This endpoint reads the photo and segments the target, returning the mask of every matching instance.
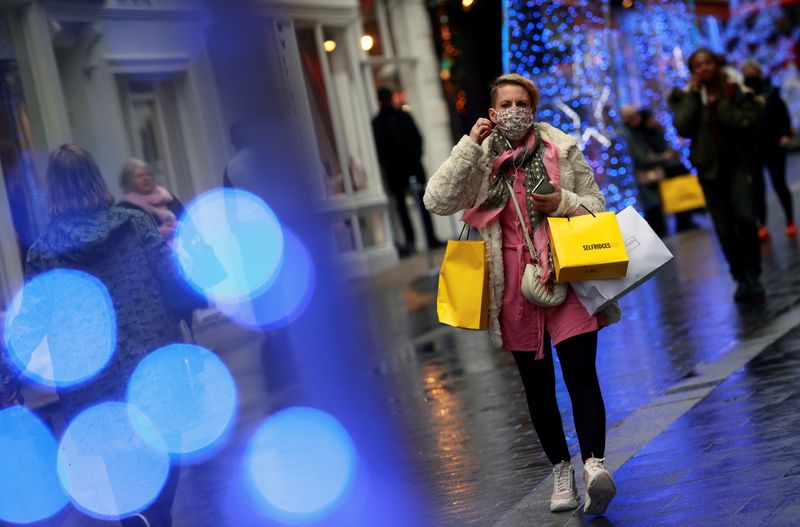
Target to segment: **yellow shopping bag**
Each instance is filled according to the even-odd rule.
[[[669,214],[677,213],[705,207],[706,203],[703,191],[697,177],[691,174],[680,176],[672,178],[662,179],[659,183],[663,212]]]
[[[550,233],[551,249],[557,282],[619,278],[626,276],[628,262],[628,257],[615,214],[611,211],[565,218],[561,217],[547,217]]]
[[[447,245],[439,276],[437,303],[437,312],[440,323],[467,329],[488,329],[489,286],[486,242],[482,241],[464,241],[450,240]]]

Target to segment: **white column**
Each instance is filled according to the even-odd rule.
[[[414,78],[402,78],[403,86],[407,91],[412,108],[412,114],[424,138],[424,165],[428,178],[449,155],[453,145],[450,129],[449,113],[442,89],[434,46],[432,27],[424,0],[387,0],[388,17],[395,40],[396,47],[395,52],[398,57],[412,57],[417,59]],[[435,229],[440,238],[446,238],[454,234],[455,223],[445,218],[433,216]],[[409,69],[402,66],[400,70],[402,76]]]
[[[64,99],[46,13],[43,7],[38,2],[30,4],[24,11],[21,20],[22,37],[33,80],[32,91],[35,95],[43,129],[44,139],[49,150],[71,139],[71,133]],[[20,54],[20,60],[24,57]]]
[[[2,168],[0,168],[0,247],[3,247],[0,251],[0,312],[5,310],[15,294],[23,284],[23,271],[10,209],[8,197],[2,175]]]

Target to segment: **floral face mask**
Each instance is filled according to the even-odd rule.
[[[496,113],[497,125],[500,131],[508,140],[515,141],[523,138],[526,134],[533,124],[533,113],[530,108],[518,106],[516,107],[510,107]]]

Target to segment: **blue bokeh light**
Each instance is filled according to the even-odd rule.
[[[61,510],[70,501],[61,489],[56,470],[56,460],[57,444],[52,434],[34,414],[21,406],[14,406],[0,411],[0,521],[19,523],[30,523],[46,519]]]
[[[179,267],[187,281],[195,288],[218,301],[240,302],[258,294],[268,288],[281,264],[283,255],[283,235],[280,223],[271,208],[255,195],[242,190],[225,188],[213,190],[202,195],[191,203],[182,217],[176,234],[174,248]]]
[[[353,483],[356,460],[355,448],[349,435],[339,422],[329,414],[316,409],[304,407],[295,407],[280,412],[267,419],[256,432],[248,448],[245,469],[247,478],[255,497],[268,515],[277,520],[295,523],[302,523],[314,521],[327,515],[339,505],[346,496]]]
[[[59,269],[47,272],[34,278],[23,287],[13,300],[6,316],[4,338],[10,357],[22,374],[33,381],[48,386],[63,387],[76,385],[91,379],[103,369],[111,358],[116,347],[117,331],[114,307],[106,287],[96,278],[80,271]]]
[[[134,514],[146,508],[157,497],[164,485],[170,468],[170,458],[163,443],[153,447],[157,433],[145,415],[129,405],[118,402],[106,402],[90,408],[78,415],[68,426],[59,444],[57,467],[62,486],[71,497],[76,507],[90,516],[102,519],[120,519]],[[147,441],[136,431],[146,429]],[[137,422],[135,429],[131,418]]]
[[[270,287],[251,301],[239,303],[218,302],[217,307],[230,318],[245,326],[267,330],[285,326],[297,319],[305,310],[313,294],[316,276],[314,263],[308,251],[300,239],[290,229],[284,229],[284,259],[282,265]]]
[[[213,447],[229,428],[233,420],[237,399],[235,383],[227,367],[214,353],[201,347],[187,344],[174,344],[154,351],[141,361],[132,375],[128,389],[128,403],[147,416],[158,434],[153,442],[146,429],[139,430],[138,421],[134,421],[134,425],[143,437],[154,446],[164,443],[170,453],[188,455],[190,458],[181,457],[184,461]]]

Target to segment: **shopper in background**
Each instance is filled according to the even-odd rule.
[[[54,269],[70,269],[84,272],[98,279],[109,292],[115,311],[117,326],[116,349],[108,365],[97,377],[78,387],[59,391],[62,412],[68,421],[90,406],[104,401],[124,401],[129,378],[140,361],[153,350],[182,340],[177,321],[180,314],[204,304],[180,278],[164,238],[151,217],[137,210],[113,206],[113,199],[91,154],[76,145],[64,144],[51,152],[46,176],[47,202],[50,222],[28,251],[25,272],[27,280]],[[123,527],[168,527],[172,524],[170,511],[178,480],[178,469],[172,469],[169,479],[159,497],[146,510],[122,521]],[[34,307],[26,305],[24,296],[15,324],[36,332]],[[35,306],[42,309],[53,309],[58,306]]]
[[[393,197],[405,237],[405,244],[399,248],[400,256],[407,256],[414,252],[416,238],[406,203],[406,194],[411,190],[419,206],[426,239],[429,248],[439,247],[445,244],[436,238],[431,218],[414,189],[410,188],[411,178],[415,177],[419,184],[424,185],[426,179],[422,164],[423,142],[422,137],[411,116],[406,112],[396,108],[393,104],[393,92],[386,88],[382,88],[377,92],[381,111],[373,118],[372,125],[379,161],[384,174],[389,194]]]
[[[772,184],[783,209],[785,221],[785,234],[790,237],[797,237],[797,228],[794,218],[792,196],[786,181],[786,148],[793,134],[788,108],[781,97],[779,88],[771,84],[762,71],[761,67],[754,60],[748,60],[741,66],[745,85],[753,91],[764,107],[762,118],[758,121],[757,134],[758,159],[759,165],[753,175],[753,184],[756,214],[759,224],[758,235],[762,242],[768,241],[770,237],[767,220],[766,187],[764,177],[765,167],[769,173]]]
[[[734,296],[735,302],[762,301],[766,293],[760,281],[761,259],[751,181],[756,170],[755,132],[761,109],[752,92],[732,82],[722,73],[719,59],[712,51],[702,48],[695,51],[687,62],[692,77],[684,89],[675,88],[668,98],[674,114],[673,124],[680,135],[691,140],[690,160],[697,170],[717,235],[737,286]]]

